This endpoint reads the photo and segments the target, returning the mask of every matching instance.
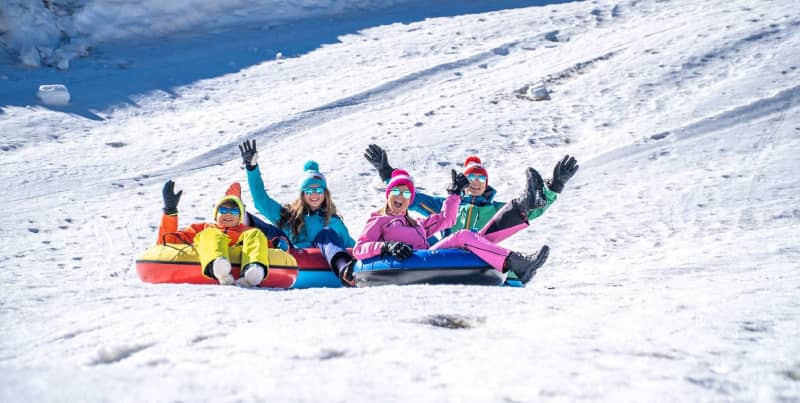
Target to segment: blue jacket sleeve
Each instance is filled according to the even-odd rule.
[[[355,240],[351,237],[347,228],[341,219],[336,218],[336,219],[331,220],[330,225],[331,229],[338,234],[344,243],[344,248],[352,248],[355,244]]]
[[[441,212],[446,198],[442,197],[437,197],[426,194],[425,193],[417,192],[414,197],[414,201],[409,207],[410,210],[418,213],[425,217]]]
[[[277,224],[280,220],[281,205],[277,202],[269,197],[265,188],[258,165],[252,170],[246,170],[250,192],[253,198],[256,209],[269,220],[274,224]]]

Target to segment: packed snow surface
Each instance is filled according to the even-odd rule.
[[[108,35],[100,24],[90,24],[81,35],[101,38],[67,66],[27,68],[7,35],[34,42],[33,31],[3,29],[6,53],[0,60],[0,205],[8,218],[0,237],[0,373],[0,402],[299,401],[637,401],[800,402],[800,30],[800,11],[795,1],[599,1],[552,4],[537,2],[440,2],[440,9],[404,8],[397,2],[350,2],[335,15],[317,10],[341,2],[317,2],[307,11],[301,2],[230,2],[232,8],[185,11],[202,2],[138,2],[120,7],[154,35]],[[515,197],[523,189],[524,167],[533,166],[548,178],[556,161],[567,154],[577,156],[581,168],[546,214],[502,245],[527,253],[550,244],[551,258],[527,288],[451,286],[392,286],[361,289],[271,290],[216,286],[143,284],[135,274],[134,257],[155,241],[161,210],[161,185],[170,178],[184,191],[179,207],[182,224],[211,219],[212,206],[232,180],[247,183],[236,146],[246,139],[257,139],[261,169],[270,195],[280,202],[293,201],[304,162],[317,160],[353,237],[383,201],[376,173],[361,154],[370,142],[384,146],[393,165],[411,171],[420,190],[444,196],[452,169],[459,169],[467,155],[480,155],[502,202]],[[248,13],[269,3],[293,4],[293,20],[266,25]],[[72,96],[68,106],[45,106],[36,96],[40,84],[63,83]],[[158,31],[167,4],[193,23]],[[80,12],[106,15],[117,1],[76,1]],[[551,99],[534,101],[522,94],[545,87]]]
[[[64,85],[58,84],[49,84],[45,85],[40,85],[37,95],[41,100],[43,104],[53,106],[65,106],[69,103],[70,97],[69,91]]]

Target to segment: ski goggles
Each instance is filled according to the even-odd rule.
[[[471,174],[466,175],[466,176],[469,181],[473,181],[477,180],[481,182],[481,183],[485,183],[487,181],[487,177],[483,175]]]
[[[324,187],[307,187],[309,188],[304,188],[302,191],[307,195],[311,195],[315,193],[320,195],[324,193],[325,189]]]
[[[240,212],[239,208],[235,207],[221,207],[218,209],[218,213],[222,215],[229,214],[235,216],[239,216]]]
[[[406,199],[410,199],[412,194],[413,193],[409,190],[402,191],[398,188],[394,188],[390,190],[390,194],[394,196],[400,196],[402,193],[402,197]]]

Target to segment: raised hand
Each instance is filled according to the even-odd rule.
[[[464,188],[465,188],[469,185],[469,181],[466,176],[462,173],[458,173],[453,169],[451,169],[451,174],[452,180],[451,185],[447,188],[447,192],[450,194],[460,195]]]
[[[562,160],[558,161],[554,168],[552,179],[549,181],[548,188],[554,192],[559,193],[563,190],[564,186],[577,171],[579,167],[575,158],[568,155],[566,155]]]
[[[176,209],[182,194],[182,190],[177,193],[174,192],[174,183],[172,180],[168,180],[164,185],[162,190],[162,194],[164,205],[163,213],[170,215],[177,214],[178,210]]]
[[[244,141],[239,147],[243,162],[247,170],[254,170],[257,164],[257,153],[256,142],[254,138],[252,141],[248,140]]]
[[[394,257],[398,260],[403,260],[413,255],[413,249],[410,245],[400,241],[391,241],[384,243],[383,250],[383,254],[389,254]]]
[[[375,168],[378,172],[382,180],[385,181],[389,180],[394,169],[389,165],[387,153],[382,148],[375,144],[370,144],[366,150],[364,156]]]

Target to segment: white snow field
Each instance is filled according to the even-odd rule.
[[[165,35],[98,42],[66,69],[25,67],[11,47],[0,59],[0,204],[6,220],[0,236],[0,402],[301,402],[486,401],[509,402],[799,402],[800,390],[800,5],[795,1],[598,0],[551,4],[532,2],[444,1],[430,8],[374,8],[265,25],[249,20],[203,30],[203,24]],[[304,161],[318,161],[353,237],[383,200],[376,173],[361,154],[370,142],[384,146],[393,165],[410,170],[423,190],[444,195],[450,172],[472,153],[482,157],[499,200],[508,201],[522,191],[525,166],[534,166],[548,178],[557,159],[575,154],[581,167],[553,208],[503,245],[528,253],[547,243],[552,249],[549,260],[527,288],[452,286],[393,286],[358,289],[267,290],[217,286],[145,284],[135,274],[134,257],[155,241],[161,210],[161,185],[171,178],[184,193],[179,206],[182,224],[211,219],[212,206],[233,179],[247,184],[236,145],[257,138],[262,172],[270,195],[280,202],[293,201]],[[68,106],[44,106],[36,96],[39,85],[66,84],[71,96]],[[547,89],[551,100],[531,101],[528,89]]]

